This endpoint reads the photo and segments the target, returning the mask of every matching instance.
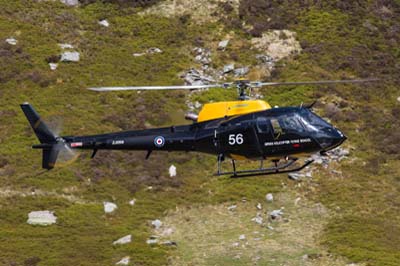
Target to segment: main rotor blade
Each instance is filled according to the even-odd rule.
[[[356,80],[335,80],[315,81],[294,82],[252,82],[251,84],[257,87],[266,86],[290,86],[295,85],[293,86],[300,85],[315,85],[330,84],[351,83],[365,83],[378,81],[380,79],[360,79]]]
[[[224,84],[211,84],[209,85],[192,85],[172,86],[136,86],[116,87],[98,87],[88,88],[89,90],[102,92],[103,91],[116,91],[137,90],[173,90],[177,89],[188,90],[200,89],[211,88],[224,87]]]

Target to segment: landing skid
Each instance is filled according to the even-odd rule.
[[[232,160],[233,171],[225,172],[221,172],[221,163],[223,159],[223,156],[218,156],[218,169],[216,174],[217,176],[224,175],[231,175],[230,178],[239,178],[255,176],[267,175],[287,173],[299,171],[303,169],[309,165],[314,161],[312,160],[308,160],[302,165],[298,167],[294,168],[289,168],[299,159],[295,158],[290,158],[287,163],[280,165],[279,166],[277,161],[274,162],[275,166],[267,168],[263,168],[263,160],[260,161],[260,168],[256,169],[242,170],[236,170],[235,160]]]

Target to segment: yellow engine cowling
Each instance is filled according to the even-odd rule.
[[[267,102],[260,100],[247,100],[243,101],[232,101],[211,103],[205,104],[199,114],[197,122],[201,122],[211,120],[228,116],[240,115],[270,109],[271,107]]]

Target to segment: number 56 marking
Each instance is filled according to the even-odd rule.
[[[243,134],[239,134],[235,135],[236,134],[230,134],[229,137],[229,142],[228,140],[229,145],[233,145],[237,144],[239,145],[243,144],[244,140],[243,139]]]

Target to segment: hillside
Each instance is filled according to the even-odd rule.
[[[129,260],[130,265],[398,265],[400,260],[400,74],[400,0],[320,1],[235,0],[231,1],[155,1],[91,0],[79,1],[0,0],[0,265],[52,266],[57,265],[122,265]],[[172,85],[199,80],[235,80],[235,72],[256,80],[287,81],[378,77],[380,82],[367,85],[310,86],[264,88],[255,92],[273,106],[299,105],[317,100],[315,112],[328,119],[349,137],[343,148],[349,152],[344,159],[314,165],[308,170],[313,176],[292,180],[285,175],[236,179],[214,176],[216,158],[198,153],[154,153],[145,161],[146,152],[99,152],[92,161],[89,153],[83,152],[72,162],[61,163],[51,171],[41,170],[41,153],[29,147],[37,141],[18,104],[27,101],[31,102],[44,119],[67,135],[81,135],[132,129],[140,129],[189,123],[182,118],[187,111],[197,111],[205,102],[232,99],[237,94],[232,90],[145,92],[98,93],[85,89],[92,86],[131,85]],[[45,226],[27,224],[29,212],[51,210],[57,218],[56,224]],[[105,214],[103,202],[114,202],[119,208]],[[114,241],[131,234],[131,243],[113,245]],[[177,166],[177,175],[171,178],[168,171],[171,165]],[[79,60],[63,60],[66,52],[76,57],[79,52]],[[284,212],[272,220],[272,210]],[[225,48],[220,41],[229,40]],[[265,200],[269,192],[274,199]]]

